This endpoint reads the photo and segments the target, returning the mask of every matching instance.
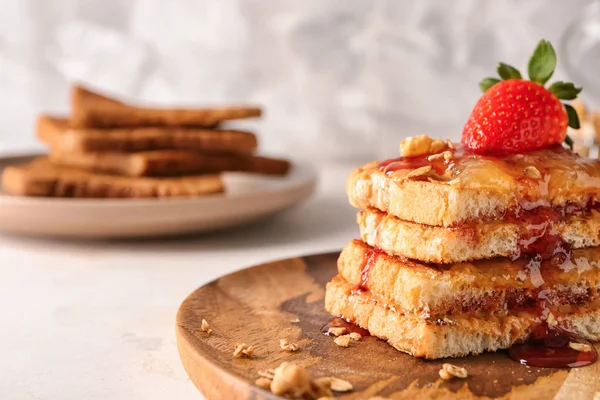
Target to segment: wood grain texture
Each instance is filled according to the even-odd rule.
[[[269,392],[254,386],[258,371],[277,367],[282,361],[292,361],[306,366],[314,376],[333,376],[348,380],[354,385],[354,392],[337,395],[343,399],[367,399],[373,396],[381,396],[392,399],[571,399],[591,399],[600,389],[600,363],[573,371],[525,367],[512,361],[502,352],[451,360],[455,364],[467,368],[470,377],[465,380],[441,381],[437,375],[441,365],[449,360],[423,361],[399,352],[375,337],[365,337],[346,348],[338,347],[331,338],[321,334],[321,327],[331,320],[331,316],[324,311],[323,304],[325,285],[336,273],[337,252],[274,262],[243,270],[223,277],[195,291],[182,304],[178,312],[176,329],[179,352],[184,366],[194,384],[209,399],[280,399]],[[246,343],[255,347],[255,356],[250,359],[232,358],[235,343]],[[300,351],[293,353],[283,352],[279,346],[279,338],[285,338],[300,345]],[[210,336],[201,330],[201,322],[204,317],[214,331]]]

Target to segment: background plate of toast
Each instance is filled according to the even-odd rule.
[[[47,154],[0,158],[2,189],[0,193],[0,230],[19,234],[82,237],[143,237],[193,233],[230,227],[257,220],[282,210],[308,197],[315,188],[316,174],[310,167],[260,154],[258,134],[247,130],[233,129],[228,123],[262,116],[262,108],[254,105],[229,105],[188,108],[154,108],[129,104],[76,85],[71,92],[71,115],[58,116],[39,114],[36,126],[36,137],[47,146]]]
[[[271,176],[250,174],[243,172],[227,172],[220,174],[224,192],[195,197],[123,198],[32,197],[11,195],[0,190],[0,231],[29,235],[91,238],[148,237],[211,231],[253,222],[283,210],[309,197],[313,191],[317,180],[315,171],[310,166],[294,163],[286,176]],[[7,167],[28,164],[33,159],[39,160],[40,156],[13,156],[0,159],[0,168],[3,172]]]

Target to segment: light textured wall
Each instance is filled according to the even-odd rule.
[[[269,0],[0,0],[0,106],[0,151],[33,146],[33,119],[39,111],[66,112],[69,81],[82,81],[123,96],[165,104],[190,104],[210,102],[259,102],[268,109],[262,122],[253,125],[260,132],[265,152],[291,152],[300,157],[317,159],[364,158],[396,154],[400,138],[420,132],[457,138],[478,93],[477,80],[492,73],[498,59],[523,66],[537,41],[544,36],[557,44],[565,26],[589,0],[326,0],[281,1]]]

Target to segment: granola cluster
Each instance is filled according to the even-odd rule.
[[[400,142],[400,155],[403,157],[413,157],[423,155],[439,153],[446,149],[453,149],[452,143],[449,140],[445,141],[441,139],[434,139],[425,134],[412,137],[408,137]]]

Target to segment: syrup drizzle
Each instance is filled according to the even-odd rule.
[[[329,328],[336,327],[342,327],[346,329],[346,334],[351,333],[357,333],[363,336],[370,336],[369,331],[360,327],[354,323],[350,320],[342,317],[335,317],[322,327],[321,331],[324,335],[329,336]]]

